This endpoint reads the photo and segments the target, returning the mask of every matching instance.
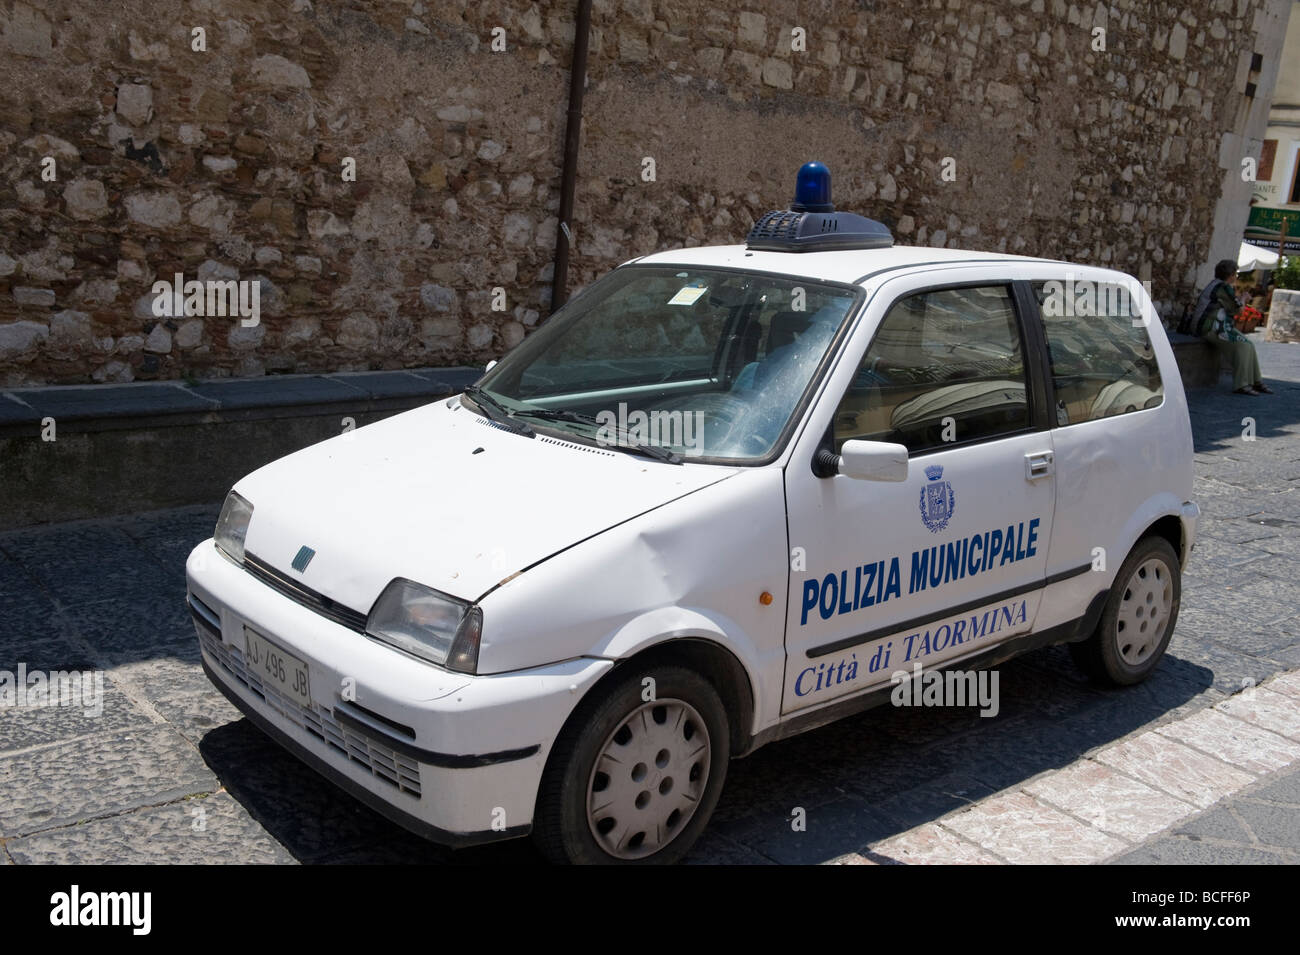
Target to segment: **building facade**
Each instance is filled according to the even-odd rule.
[[[1276,251],[1285,231],[1287,252],[1292,255],[1300,254],[1300,0],[1294,0],[1281,58],[1281,66],[1276,83],[1264,138],[1246,234],[1246,240]]]

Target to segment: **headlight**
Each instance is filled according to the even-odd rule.
[[[452,670],[473,674],[476,670],[481,632],[481,611],[476,607],[406,579],[397,578],[386,587],[369,614],[366,632],[375,639]]]
[[[229,557],[237,563],[243,564],[244,558],[244,542],[253,512],[253,505],[232,490],[226,498],[215,528],[214,536],[217,546]]]

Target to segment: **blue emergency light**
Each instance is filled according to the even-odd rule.
[[[789,252],[887,248],[893,245],[893,235],[884,224],[852,213],[835,212],[831,197],[831,171],[822,163],[814,161],[805,164],[798,170],[794,200],[788,209],[768,212],[758,220],[748,234],[746,244],[748,249]]]
[[[802,165],[797,174],[795,196],[790,208],[794,211],[823,212],[827,213],[835,211],[831,199],[831,171],[821,162],[811,161]]]

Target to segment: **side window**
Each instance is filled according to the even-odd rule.
[[[1072,281],[1042,282],[1032,285],[1043,317],[1056,396],[1055,422],[1060,426],[1074,424],[1158,406],[1163,400],[1163,388],[1158,365],[1146,327],[1140,322],[1141,302],[1135,302],[1125,286]]]
[[[991,286],[921,292],[896,302],[882,321],[851,386],[838,407],[834,423],[835,450],[850,438],[902,443],[914,454],[958,443],[993,438],[1027,429],[1031,421],[1020,332],[1009,286]]]

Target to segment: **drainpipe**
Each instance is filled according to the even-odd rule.
[[[579,0],[575,26],[575,39],[571,63],[569,96],[558,219],[551,304],[552,315],[567,299],[567,283],[571,230],[569,223],[573,209],[582,118],[582,108],[586,77],[592,0]]]

